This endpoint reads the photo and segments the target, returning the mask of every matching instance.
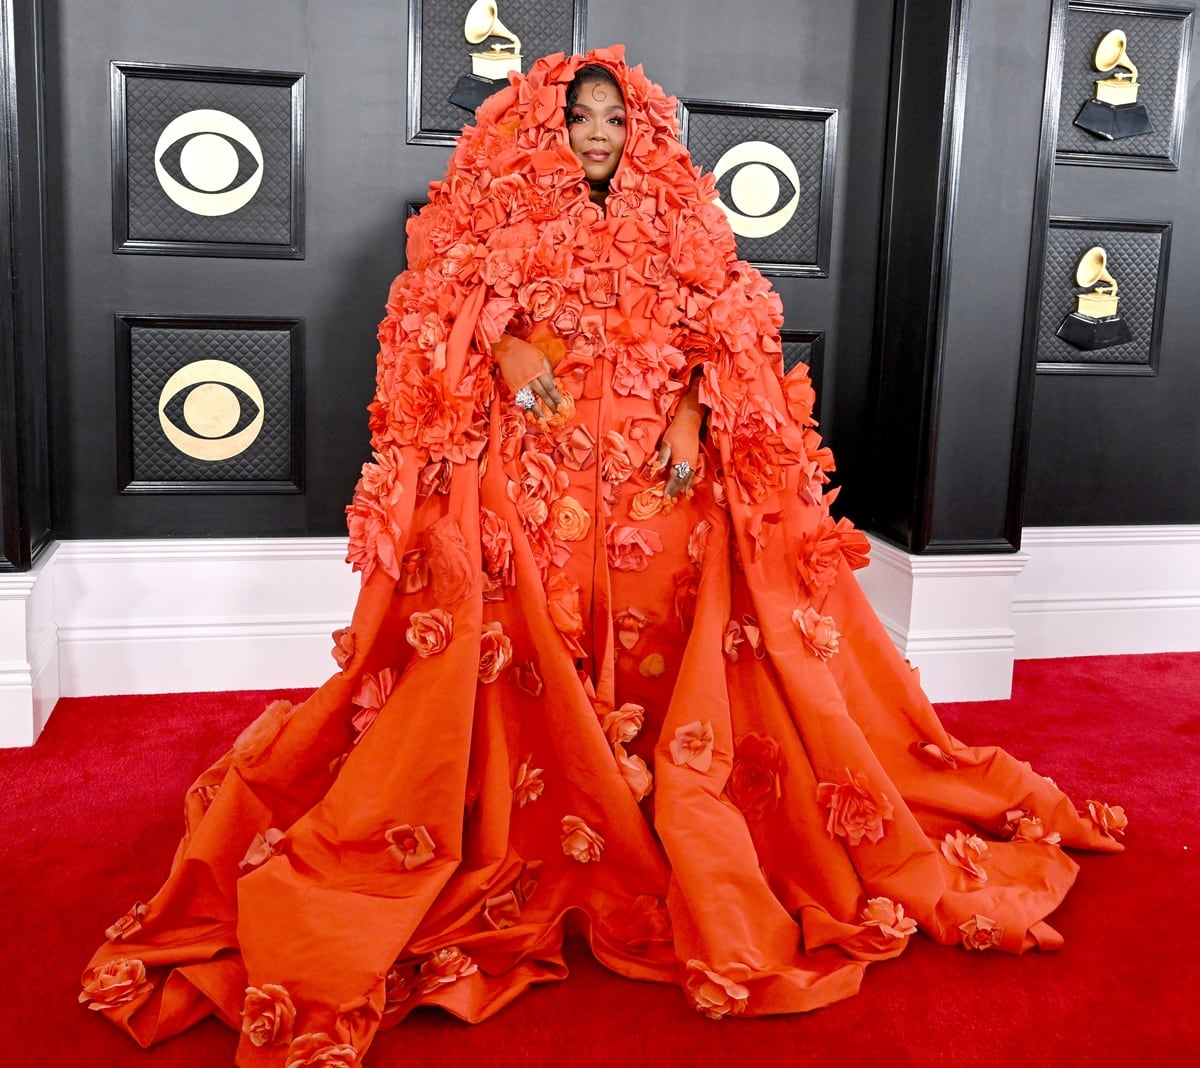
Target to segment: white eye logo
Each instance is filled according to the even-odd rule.
[[[169,441],[184,454],[197,460],[218,461],[231,458],[245,451],[256,440],[262,429],[265,417],[264,398],[253,378],[240,368],[226,361],[209,359],[197,361],[183,367],[170,377],[160,392],[158,411],[161,428]]]
[[[800,200],[800,179],[796,168],[790,157],[775,145],[762,141],[747,141],[733,146],[722,155],[714,169],[720,196],[716,202],[726,214],[734,233],[742,237],[757,238],[767,237],[782,230],[794,216]],[[790,192],[783,183],[790,185]]]
[[[174,203],[192,214],[212,217],[230,214],[247,204],[259,190],[263,175],[263,154],[258,139],[246,124],[226,112],[201,108],[178,116],[162,130],[154,151],[156,173],[161,186]]]

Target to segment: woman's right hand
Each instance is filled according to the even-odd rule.
[[[555,384],[552,366],[542,351],[530,343],[504,333],[492,346],[494,358],[504,380],[514,394],[527,386],[550,415],[554,414],[563,400]]]

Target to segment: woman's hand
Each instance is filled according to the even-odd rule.
[[[550,414],[554,414],[562,402],[562,398],[555,384],[552,365],[543,353],[534,345],[505,333],[492,346],[494,358],[504,380],[514,394],[526,386],[531,390],[535,398]]]
[[[698,387],[694,383],[692,388],[680,401],[672,422],[663,433],[660,448],[652,469],[656,475],[670,467],[670,474],[664,492],[665,496],[673,498],[682,493],[690,493],[699,460],[700,433],[703,425],[705,411],[698,398]]]

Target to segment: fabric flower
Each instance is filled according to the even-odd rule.
[[[547,606],[548,614],[574,656],[579,657],[586,655],[581,641],[584,633],[584,623],[581,606],[581,591],[579,585],[564,572],[558,572],[551,577],[546,586]]]
[[[288,1048],[285,1068],[353,1068],[358,1062],[358,1052],[353,1046],[338,1042],[326,1032],[310,1032],[297,1037]]]
[[[280,844],[284,838],[284,834],[280,829],[272,827],[261,833],[255,835],[244,857],[239,863],[239,869],[244,873],[258,867],[280,852]]]
[[[401,825],[385,831],[384,838],[389,844],[387,852],[393,861],[408,871],[427,863],[434,857],[436,849],[433,839],[424,826]]]
[[[601,857],[605,844],[604,838],[590,827],[579,817],[572,815],[562,817],[561,826],[561,843],[564,854],[581,863],[598,861]]]
[[[979,862],[988,851],[987,843],[977,835],[967,835],[961,830],[957,830],[952,834],[947,833],[941,845],[941,850],[946,860],[981,883],[987,882],[988,875]]]
[[[628,510],[630,518],[635,522],[643,522],[650,519],[661,512],[670,511],[674,504],[674,499],[665,497],[665,487],[661,485],[654,485],[643,490],[636,494],[630,501]]]
[[[147,905],[137,901],[126,913],[106,929],[105,936],[109,941],[120,941],[133,936],[140,932],[143,926],[142,921],[147,913]]]
[[[474,582],[476,572],[463,533],[452,516],[442,516],[430,525],[427,532],[427,555],[433,587],[434,596],[440,605],[451,606],[459,603],[465,598]]]
[[[521,914],[521,902],[516,892],[511,890],[498,895],[494,895],[486,899],[482,911],[482,917],[486,925],[492,930],[502,930],[510,928],[520,922]]]
[[[665,659],[662,654],[656,653],[651,653],[642,660],[639,666],[639,672],[643,677],[650,678],[662,677],[666,670],[666,666]]]
[[[256,762],[276,738],[294,711],[291,702],[284,700],[277,700],[270,703],[262,713],[247,727],[238,736],[233,743],[232,752],[234,759],[244,764],[252,764]]]
[[[513,657],[512,641],[504,634],[502,622],[492,621],[484,625],[481,636],[479,670],[480,683],[487,684],[494,682],[511,662]]]
[[[656,531],[623,525],[613,525],[608,532],[608,564],[616,570],[640,572],[646,570],[651,556],[664,550],[661,538]]]
[[[424,995],[430,994],[465,977],[479,972],[478,965],[458,948],[453,946],[436,950],[421,966],[418,976],[419,992]]]
[[[785,763],[776,740],[755,731],[740,737],[735,746],[733,763],[726,789],[728,796],[744,815],[754,818],[760,817],[775,806],[781,796],[781,777],[785,770]]]
[[[846,838],[849,844],[857,847],[864,838],[877,843],[884,835],[884,821],[892,819],[894,809],[886,795],[876,795],[870,790],[866,776],[856,776],[847,768],[847,781],[842,783],[818,783],[817,793],[818,803],[829,806],[826,829],[830,837],[839,836]]]
[[[398,680],[396,672],[390,668],[386,668],[375,674],[371,673],[365,674],[351,699],[351,703],[360,709],[354,715],[351,721],[357,733],[353,744],[357,744],[367,729],[371,726],[390,697]]]
[[[707,520],[701,520],[694,527],[689,537],[687,548],[687,553],[690,561],[697,568],[701,568],[707,548],[708,541],[712,528],[711,522]]]
[[[707,772],[711,767],[713,756],[714,733],[711,722],[694,721],[676,729],[674,737],[669,744],[669,749],[673,762],[680,766],[686,765],[700,772]]]
[[[344,669],[346,665],[353,656],[356,648],[356,635],[352,626],[347,626],[333,632],[332,636],[334,643],[332,654],[338,666],[339,670]]]
[[[685,991],[694,1008],[711,1019],[719,1019],[727,1015],[739,1015],[745,1012],[748,1001],[749,989],[730,978],[710,969],[700,961],[694,959],[688,961],[686,966]],[[748,979],[749,969],[743,965],[734,967],[739,971],[744,971]]]
[[[653,777],[644,760],[640,756],[628,754],[623,745],[615,743],[612,748],[619,770],[633,794],[635,801],[640,802],[651,792],[653,785]]]
[[[1004,928],[998,925],[996,921],[988,917],[980,915],[975,915],[963,923],[958,928],[962,934],[962,944],[968,949],[981,951],[1000,947],[1004,933]]]
[[[453,615],[440,608],[435,608],[428,612],[419,611],[411,613],[405,639],[416,651],[420,657],[427,658],[442,652],[447,646],[453,634]]]
[[[572,542],[581,541],[586,538],[591,528],[591,517],[575,497],[564,495],[551,506],[550,517],[554,527],[554,536],[560,540]]]
[[[1110,806],[1094,800],[1085,801],[1089,817],[1102,833],[1109,837],[1123,836],[1128,825],[1128,819],[1122,806]]]
[[[906,938],[916,931],[917,925],[913,919],[905,916],[903,906],[899,903],[885,897],[868,898],[866,907],[860,915],[864,926],[879,928],[882,933],[894,938]]]
[[[511,529],[507,521],[491,510],[483,508],[480,515],[480,533],[483,569],[492,587],[509,586],[515,582],[512,562],[513,542]]]
[[[1006,822],[1003,830],[1013,842],[1042,842],[1046,844],[1060,844],[1062,835],[1058,832],[1047,832],[1040,817],[1032,816],[1026,809],[1017,809],[1005,812]]]
[[[835,620],[829,616],[823,616],[811,606],[803,609],[798,608],[793,611],[792,618],[810,652],[821,660],[828,661],[838,650],[838,642],[840,635],[836,628]]]
[[[111,960],[96,968],[88,969],[83,976],[83,988],[78,1001],[92,1010],[102,1010],[116,1007],[142,997],[152,989],[152,984],[148,981],[145,966],[141,960],[129,958]]]
[[[539,798],[544,790],[543,769],[532,767],[532,753],[524,759],[518,768],[513,789],[514,800],[520,809]]]
[[[264,984],[261,988],[250,986],[246,988],[242,1016],[242,1030],[254,1046],[290,1044],[292,1040],[296,1009],[285,987],[275,984]]]
[[[535,662],[529,661],[512,666],[509,673],[510,679],[515,686],[531,697],[540,699],[544,690],[544,684]]]
[[[662,900],[652,895],[638,895],[626,906],[615,908],[606,914],[605,921],[610,938],[633,953],[641,953],[656,945],[669,945],[672,941],[670,916]]]
[[[623,435],[616,431],[608,431],[601,440],[601,478],[608,482],[618,484],[630,478],[636,466],[631,459],[628,444]]]
[[[644,723],[645,710],[642,705],[626,702],[617,709],[605,712],[601,720],[601,725],[609,744],[621,743],[626,744],[634,739],[641,730]]]
[[[630,650],[637,644],[643,630],[650,622],[649,618],[644,612],[632,606],[619,613],[614,617],[614,625],[619,643],[626,649]]]

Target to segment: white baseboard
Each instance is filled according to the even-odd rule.
[[[330,634],[349,620],[360,582],[345,562],[345,538],[65,541],[46,554],[29,574],[0,575],[0,746],[29,745],[37,738],[58,697],[315,686],[333,673]],[[920,671],[925,689],[935,701],[1005,698],[1010,694],[1013,662],[1019,658],[1200,650],[1200,526],[1173,527],[1033,528],[1025,531],[1022,553],[984,556],[911,556],[886,543],[873,541],[873,565],[856,574],[897,647]]]
[[[54,564],[57,551],[53,548],[43,554],[30,572],[0,576],[0,748],[31,745],[39,735],[60,696],[57,630],[54,615]]]
[[[1029,556],[1029,565],[1017,580],[1013,608],[1018,659],[1200,650],[1200,526],[1177,526],[1027,528],[1023,534],[1023,549]]]
[[[857,573],[865,592],[900,652],[919,670],[923,688],[933,701],[1002,699],[1010,696],[1015,644],[1012,616],[1013,585],[1027,562],[1025,554],[914,556],[872,537],[871,566]]]

